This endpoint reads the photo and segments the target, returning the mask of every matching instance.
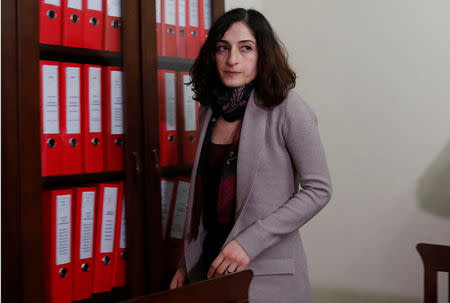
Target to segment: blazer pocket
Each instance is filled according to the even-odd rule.
[[[254,261],[249,264],[248,268],[252,270],[255,276],[262,275],[268,275],[291,274],[295,274],[295,264],[294,259],[290,258],[284,259],[268,259],[258,260]]]

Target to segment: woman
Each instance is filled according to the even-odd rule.
[[[191,189],[187,206],[185,254],[171,282],[171,288],[181,287],[186,280],[195,281],[206,279],[248,268],[253,270],[254,276],[250,286],[249,297],[251,303],[274,302],[311,302],[310,290],[305,257],[298,229],[319,212],[330,199],[331,187],[325,156],[318,132],[316,116],[292,89],[295,85],[295,74],[290,68],[284,51],[265,17],[255,10],[235,9],[226,13],[216,21],[191,70],[193,88],[196,98],[202,105],[199,111],[200,129],[200,142],[193,168]]]

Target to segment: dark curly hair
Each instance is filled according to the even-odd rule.
[[[215,101],[212,92],[218,89],[222,84],[218,74],[215,57],[216,49],[216,43],[220,40],[231,25],[237,22],[242,22],[247,25],[252,32],[256,40],[258,55],[257,69],[258,73],[254,81],[256,98],[261,101],[266,108],[270,108],[279,104],[286,98],[289,90],[295,87],[296,75],[294,71],[289,66],[287,58],[287,52],[283,44],[278,38],[267,20],[260,12],[250,9],[237,8],[229,11],[224,14],[212,25],[207,39],[201,48],[199,54],[190,70],[192,82],[193,90],[195,94],[194,99],[198,101],[203,105],[209,106]]]

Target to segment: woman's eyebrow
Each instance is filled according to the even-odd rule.
[[[250,43],[248,42],[255,44],[256,44],[256,42],[252,40],[241,40],[237,43],[241,44],[242,43]],[[218,43],[220,42],[223,43],[229,44],[231,43],[226,40],[219,40]]]
[[[242,40],[238,42],[241,43],[250,43],[248,42],[255,44],[256,44],[256,42],[252,40]]]

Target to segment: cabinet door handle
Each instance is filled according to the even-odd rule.
[[[152,150],[153,158],[155,162],[155,168],[159,168],[160,166],[159,152],[156,148]]]
[[[135,162],[135,169],[136,177],[139,178],[142,174],[142,163],[138,152],[132,152]]]

